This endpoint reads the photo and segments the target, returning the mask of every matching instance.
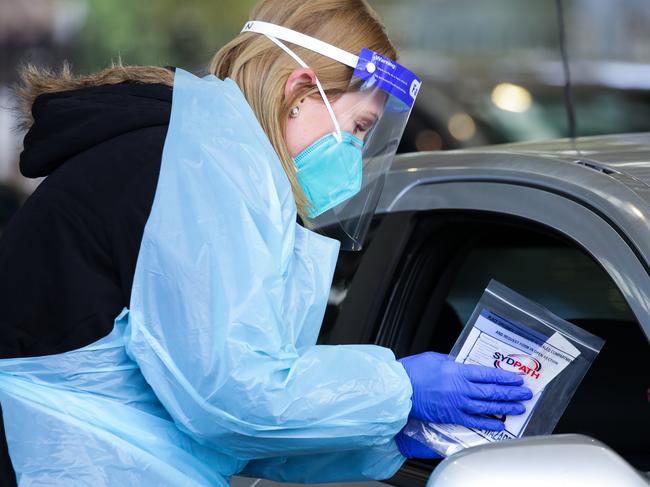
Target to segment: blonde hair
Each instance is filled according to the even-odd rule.
[[[278,155],[291,184],[298,211],[305,222],[309,203],[297,180],[293,160],[288,150],[285,138],[286,122],[291,108],[300,100],[310,96],[320,96],[316,87],[312,85],[302,86],[288,100],[284,95],[285,84],[291,72],[298,67],[295,61],[265,36],[254,33],[244,33],[239,35],[216,53],[209,66],[210,72],[222,79],[229,77],[239,86]],[[355,54],[365,47],[397,61],[396,50],[390,41],[378,16],[366,0],[261,0],[251,13],[248,20],[260,20],[280,25],[319,39]],[[74,76],[66,63],[59,72],[29,65],[20,70],[22,82],[16,91],[21,103],[21,125],[27,129],[32,123],[31,108],[36,97],[41,94],[130,81],[146,83],[158,83],[172,86],[174,74],[165,68],[152,66],[125,66],[119,61],[108,68],[96,73],[84,76]],[[313,69],[329,97],[333,99],[348,87],[353,69],[336,61],[298,46],[289,44],[291,48]]]
[[[291,184],[298,211],[305,222],[309,203],[297,180],[294,163],[285,140],[286,123],[291,109],[302,99],[312,96],[321,97],[314,85],[306,85],[296,90],[290,98],[284,96],[286,82],[292,71],[299,67],[293,59],[264,35],[248,32],[240,34],[216,53],[210,65],[210,72],[222,79],[227,77],[233,79],[242,91],[277,153]],[[316,38],[352,53],[357,53],[364,47],[396,60],[396,50],[390,41],[378,16],[365,0],[262,0],[253,10],[249,19],[270,22]],[[316,74],[328,96],[334,98],[345,91],[351,81],[353,69],[329,58],[299,46],[288,44],[291,48]]]

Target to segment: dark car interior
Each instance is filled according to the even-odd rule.
[[[554,313],[606,340],[605,346],[577,390],[554,433],[582,433],[603,441],[640,470],[650,470],[650,415],[648,371],[643,358],[649,356],[650,344],[620,292],[605,270],[577,244],[551,229],[520,219],[486,212],[443,212],[390,214],[375,224],[363,253],[342,253],[333,289],[338,289],[339,299],[329,305],[321,339],[323,343],[373,343],[390,347],[398,357],[430,350],[448,353],[490,279],[494,279],[550,309]],[[408,461],[393,482],[402,485],[421,485],[438,461]]]

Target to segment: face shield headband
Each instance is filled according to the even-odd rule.
[[[394,157],[421,83],[415,75],[394,61],[368,49],[363,49],[357,56],[320,40],[284,27],[261,21],[248,21],[241,32],[252,32],[264,35],[277,45],[303,68],[309,67],[301,58],[281,41],[297,45],[344,64],[354,70],[348,89],[343,96],[347,100],[335,112],[317,76],[315,81],[335,130],[315,142],[294,158],[298,179],[312,206],[309,216],[313,230],[341,240],[342,249],[359,251],[377,205],[385,178]],[[372,113],[375,120],[363,139],[351,130],[359,113]]]

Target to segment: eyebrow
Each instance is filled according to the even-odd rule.
[[[361,116],[362,115],[367,116],[372,119],[373,123],[378,120],[379,116],[377,113],[369,111],[365,110],[367,111],[362,112]]]

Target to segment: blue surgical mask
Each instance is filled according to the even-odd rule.
[[[309,199],[312,206],[309,212],[309,217],[314,218],[355,195],[360,191],[362,182],[362,155],[363,141],[348,132],[341,132],[341,141],[337,140],[338,133],[328,133],[310,145],[294,158],[297,170],[297,178],[305,194]]]

